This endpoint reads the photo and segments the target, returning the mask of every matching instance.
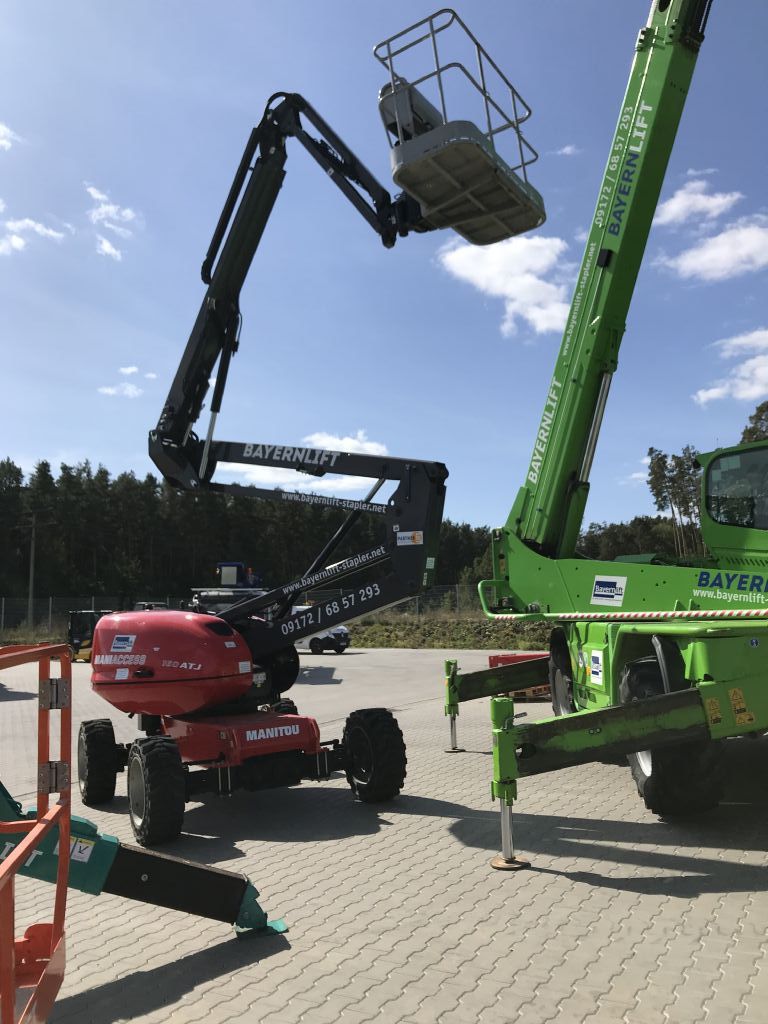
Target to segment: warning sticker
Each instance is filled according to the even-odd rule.
[[[405,532],[397,532],[397,546],[423,545],[423,532],[419,531]]]
[[[746,725],[753,724],[755,720],[753,715],[746,706],[744,699],[743,691],[739,688],[733,688],[728,691],[729,698],[731,706],[735,719],[737,725]]]
[[[75,862],[88,863],[95,846],[95,841],[79,838],[73,838],[71,842],[71,860]]]
[[[70,842],[70,857],[72,862],[88,863],[95,847],[97,841],[79,837],[71,837]],[[59,850],[59,843],[57,842],[53,850],[53,854],[57,857]]]
[[[705,707],[708,720],[711,725],[718,725],[722,723],[722,716],[720,702],[717,698],[707,698],[705,701]]]

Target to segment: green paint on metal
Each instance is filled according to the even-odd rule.
[[[517,786],[518,768],[514,735],[514,699],[503,697],[496,697],[491,700],[491,719],[493,739],[493,780],[491,788],[492,798],[503,800],[511,804],[517,797]]]
[[[238,932],[250,930],[260,930],[266,928],[268,923],[267,915],[258,902],[259,893],[249,881],[235,923],[235,928]]]
[[[116,837],[100,834],[93,823],[83,818],[72,816],[71,824],[69,887],[95,895],[101,893],[120,844]],[[20,870],[20,874],[55,884],[58,868],[58,851],[59,837],[58,828],[53,828],[41,841]],[[0,861],[6,858],[24,837],[24,833],[11,833],[0,837]],[[5,816],[7,791],[0,785],[0,812],[4,820],[15,820],[15,817]],[[28,811],[21,818],[33,819],[37,816],[34,811]]]

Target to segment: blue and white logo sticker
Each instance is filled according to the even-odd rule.
[[[599,575],[595,576],[590,604],[614,607],[622,607],[627,581],[627,577]]]
[[[111,652],[116,653],[123,653],[132,652],[136,638],[136,635],[126,635],[116,634],[112,642]]]
[[[593,651],[591,655],[590,664],[590,674],[592,683],[602,685],[603,675],[603,655],[602,651]]]

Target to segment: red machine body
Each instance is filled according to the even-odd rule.
[[[246,694],[253,683],[253,668],[251,652],[242,637],[225,622],[215,616],[180,611],[155,610],[104,615],[97,623],[94,632],[92,652],[92,688],[122,712],[158,715],[185,715],[234,700]]]
[[[212,762],[225,766],[236,766],[251,758],[297,750],[305,754],[320,754],[320,729],[313,717],[267,712],[257,712],[243,715],[218,715],[192,719],[183,717],[163,718],[163,732],[176,741],[183,762],[198,764]]]

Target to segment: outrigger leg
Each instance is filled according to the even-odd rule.
[[[239,936],[248,933],[282,933],[288,929],[283,919],[270,920],[257,901],[258,892],[245,875],[197,864],[177,857],[123,844],[115,837],[99,833],[95,825],[86,819],[72,816],[71,827],[69,887],[94,895],[107,893],[232,924]],[[19,873],[48,882],[56,882],[58,857],[58,829],[53,829],[39,844]],[[18,821],[35,816],[33,811],[25,813],[0,782],[0,821]],[[24,837],[22,833],[5,833],[0,836],[0,860],[4,859]]]

